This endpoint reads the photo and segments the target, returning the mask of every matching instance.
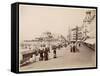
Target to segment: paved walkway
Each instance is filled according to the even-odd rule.
[[[51,53],[49,55],[49,60],[47,61],[38,61],[39,57],[38,59],[38,55],[37,58],[37,62],[30,64],[26,66],[20,68],[21,71],[28,71],[46,69],[50,69],[65,68],[77,68],[90,67],[94,67],[96,64],[96,60],[95,51],[94,51],[87,47],[83,45],[80,47],[78,47],[79,51],[80,52],[72,53],[70,51],[70,46],[66,47],[68,48],[63,48],[59,50],[57,50],[57,58],[54,59],[52,54],[52,50]]]

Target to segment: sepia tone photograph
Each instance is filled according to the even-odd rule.
[[[31,5],[27,5],[21,4],[19,6],[19,70],[20,72],[27,71],[33,71],[46,70],[65,69],[85,68],[89,68],[96,67],[96,55],[97,51],[96,46],[96,10],[95,8],[69,7],[65,7],[47,6]]]

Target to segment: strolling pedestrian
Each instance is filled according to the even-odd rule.
[[[29,59],[29,63],[32,63],[33,62],[33,58],[32,55]]]
[[[75,52],[79,52],[79,49],[77,47],[77,43],[76,41],[73,45],[73,50],[74,54]]]
[[[45,47],[44,52],[44,59],[45,61],[48,60],[48,51],[47,47]]]
[[[71,43],[70,46],[70,52],[73,52],[73,43]]]
[[[41,46],[39,50],[40,58],[39,56],[39,61],[43,61],[43,54],[44,48]]]
[[[75,54],[76,51],[76,47],[74,42],[73,44],[73,51]]]
[[[81,43],[79,43],[79,47],[81,47]]]
[[[33,62],[36,62],[37,50],[35,49],[32,50],[34,51],[32,57],[33,58]]]
[[[53,58],[54,58],[58,57],[56,55],[56,46],[53,46]]]

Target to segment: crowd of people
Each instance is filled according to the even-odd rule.
[[[45,61],[49,60],[49,55],[51,51],[50,50],[52,50],[53,58],[57,58],[57,52],[56,54],[57,49],[59,49],[59,51],[62,46],[60,45],[58,46],[54,45],[50,48],[52,49],[49,48],[51,47],[49,47],[45,45],[46,46],[40,46],[40,47],[37,52],[37,50],[35,51],[34,51],[33,55],[30,59],[31,62],[35,62],[36,61],[36,57],[38,54],[39,58],[39,61]],[[33,59],[33,60],[32,61],[32,59]]]
[[[36,62],[38,60],[38,61],[48,61],[50,58],[49,57],[50,54],[52,54],[52,56],[53,58],[57,58],[57,49],[60,50],[63,46],[66,47],[67,45],[61,45],[61,44],[60,45],[52,45],[51,47],[46,45],[42,45],[39,47],[38,50],[35,49],[33,50],[34,52],[31,53],[31,54],[27,55],[26,57],[24,56],[25,57],[24,60],[22,61],[21,65],[24,65],[25,64],[26,65],[27,63],[33,63],[33,62]],[[29,56],[29,57],[28,56]],[[38,56],[38,57],[37,57]],[[38,59],[37,59],[38,58]]]
[[[70,52],[76,53],[74,52],[79,52],[79,48],[78,50],[77,46],[81,47],[81,43],[71,42],[70,45]]]
[[[49,55],[51,51],[50,52],[50,47],[49,47],[45,45],[46,46],[40,46],[39,50],[38,51],[34,51],[34,53],[32,57],[34,62],[35,60],[36,62],[36,57],[38,54],[39,58],[39,61],[45,61],[49,60]],[[62,45],[64,46],[60,45],[56,46],[57,45],[53,45],[51,48],[53,56],[53,58],[57,58],[57,52],[56,54],[57,49],[60,50],[63,46],[66,47],[68,45]],[[32,59],[31,58],[31,60],[32,60]]]
[[[54,45],[51,47],[46,46],[45,44],[45,46],[41,45],[38,50],[39,51],[35,50],[34,51],[31,55],[31,56],[28,60],[28,64],[30,61],[32,63],[38,61],[36,60],[41,61],[48,61],[49,59],[49,55],[52,54],[53,58],[57,58],[57,50],[59,50],[63,47],[68,47],[66,46],[70,45],[70,52],[72,53],[79,52],[78,47],[77,49],[77,44],[80,48],[81,44],[80,43],[76,44],[78,43],[72,42],[73,43],[62,45]],[[27,61],[25,62],[26,64],[27,62]],[[38,60],[37,58],[38,55]],[[52,50],[52,51],[51,52],[51,50]]]

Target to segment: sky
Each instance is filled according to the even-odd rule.
[[[69,27],[72,28],[76,26],[81,26],[82,24],[82,22],[85,16],[85,12],[88,10],[89,10],[91,9],[81,8],[61,7],[44,6],[29,5],[20,5],[19,10],[19,30],[20,40],[30,40],[36,38],[34,37],[39,37],[42,33],[48,31],[52,33],[61,34],[66,37],[67,37]]]

